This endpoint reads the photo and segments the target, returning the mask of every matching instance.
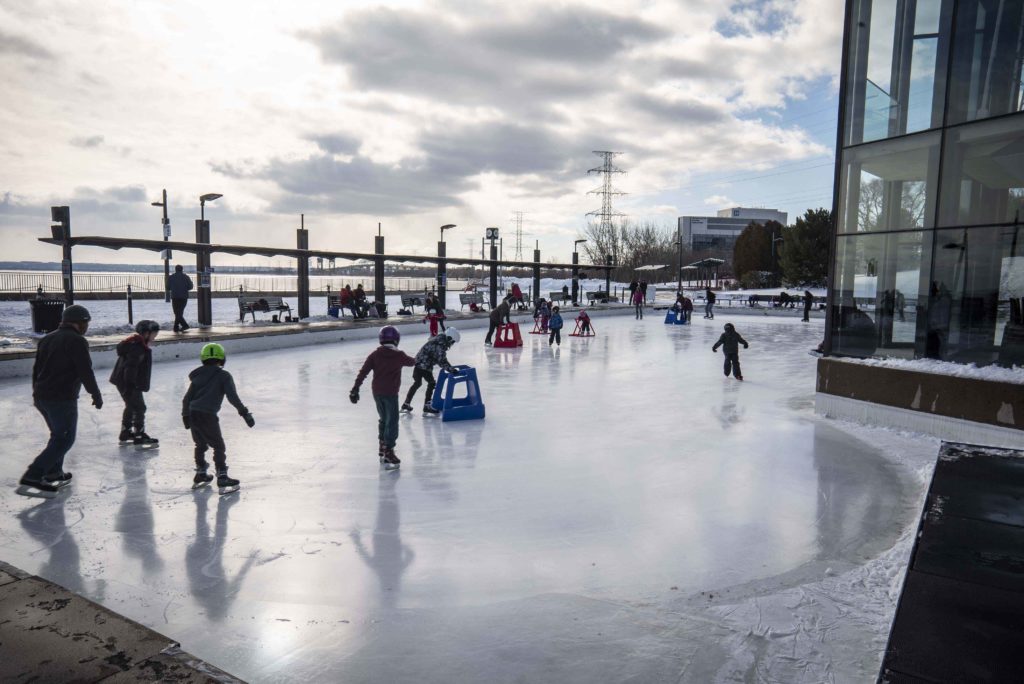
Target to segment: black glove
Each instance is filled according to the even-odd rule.
[[[349,397],[353,404],[357,404],[359,400],[359,394],[358,390],[354,389],[350,392]]]
[[[717,353],[718,349],[717,348],[713,348],[712,351],[716,353]]]
[[[255,420],[252,414],[247,412],[241,415],[243,419],[249,428],[253,428],[255,425]]]
[[[182,415],[182,421],[185,429],[187,430],[191,430],[190,418],[186,415]]]
[[[745,343],[744,344],[744,349],[748,349],[749,347],[749,345]]]
[[[92,405],[96,407],[96,409],[101,409],[103,405],[103,399],[100,393],[92,394]]]

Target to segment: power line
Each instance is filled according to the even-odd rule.
[[[621,212],[614,211],[612,204],[612,197],[624,195],[627,193],[615,189],[612,184],[612,176],[616,173],[626,173],[613,164],[613,158],[623,153],[610,151],[592,151],[602,158],[602,166],[588,170],[588,175],[594,172],[603,176],[602,186],[586,194],[599,194],[602,199],[602,205],[600,210],[589,212],[585,216],[597,216],[600,220],[602,233],[612,228],[612,218],[626,215]]]

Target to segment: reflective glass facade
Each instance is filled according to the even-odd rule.
[[[1024,93],[1024,0],[848,0],[844,72],[836,182],[836,229],[826,350],[833,355],[927,357],[966,363],[1024,365]]]

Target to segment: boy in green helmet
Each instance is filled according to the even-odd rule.
[[[227,476],[226,450],[217,415],[225,397],[234,406],[250,428],[256,424],[253,416],[238,397],[233,378],[223,367],[226,361],[226,352],[220,344],[208,343],[201,351],[200,358],[203,365],[189,373],[191,384],[183,399],[182,408],[182,418],[185,429],[190,430],[195,444],[195,457],[196,471],[192,489],[197,489],[210,483],[213,477],[207,473],[208,465],[204,455],[211,446],[214,452],[213,459],[217,474],[217,484],[221,495],[238,491],[240,482]]]

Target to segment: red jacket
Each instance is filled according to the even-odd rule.
[[[373,371],[373,378],[371,387],[373,395],[392,396],[397,396],[400,391],[402,368],[415,366],[415,359],[395,348],[382,345],[372,352],[367,358],[357,376],[353,389],[357,391],[369,373]]]

